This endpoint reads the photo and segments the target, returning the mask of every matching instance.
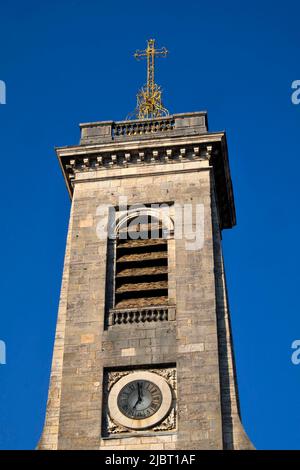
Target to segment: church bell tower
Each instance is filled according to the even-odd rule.
[[[187,449],[253,449],[241,424],[221,241],[222,230],[233,228],[236,219],[225,132],[209,132],[206,111],[170,115],[162,104],[160,87],[154,83],[154,58],[167,55],[166,48],[156,49],[154,40],[149,40],[145,50],[136,52],[135,57],[147,59],[147,83],[138,94],[136,112],[125,121],[105,121],[80,124],[81,136],[79,145],[57,148],[57,156],[72,202],[45,423],[38,449],[172,450]]]

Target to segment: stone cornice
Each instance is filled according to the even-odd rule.
[[[225,134],[219,134],[215,139],[173,139],[163,142],[155,140],[123,146],[115,145],[80,146],[56,149],[57,154],[64,177],[71,197],[73,190],[73,183],[76,174],[89,171],[102,171],[131,167],[135,167],[156,166],[156,172],[158,164],[170,164],[201,160],[210,160],[212,153],[212,145],[214,141],[219,142]]]
[[[147,140],[139,141],[122,141],[109,143],[105,142],[96,144],[56,147],[55,149],[59,158],[66,156],[87,155],[96,152],[109,152],[116,151],[135,150],[144,147],[150,148],[155,147],[162,147],[197,144],[212,142],[219,142],[225,137],[225,132],[221,132],[209,133],[192,136],[177,136],[148,138]]]
[[[229,228],[236,224],[233,194],[228,159],[226,137],[225,132],[207,133],[201,133],[194,135],[187,135],[184,130],[180,135],[172,135],[164,132],[153,135],[149,134],[141,139],[136,136],[132,139],[125,138],[118,140],[102,140],[96,143],[85,144],[56,148],[57,155],[71,199],[72,197],[74,182],[93,181],[105,178],[126,177],[126,172],[130,178],[136,171],[136,175],[143,173],[142,169],[146,169],[145,174],[153,173],[157,174],[161,173],[160,164],[164,167],[163,174],[166,169],[165,165],[171,166],[168,171],[183,171],[176,163],[185,163],[184,171],[193,170],[192,162],[207,160],[208,165],[212,167],[216,184],[216,189],[221,222],[221,228]],[[131,172],[126,171],[121,174],[120,169],[131,168]],[[112,122],[97,123],[105,126]]]

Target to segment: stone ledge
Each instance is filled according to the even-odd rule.
[[[108,323],[109,327],[121,325],[143,323],[167,321],[175,321],[176,311],[175,306],[168,306],[153,306],[136,308],[120,309],[110,309],[109,314],[109,319]]]
[[[187,134],[185,135],[204,133],[208,132],[207,115],[206,111],[199,112],[175,114],[169,116],[152,119],[116,121],[104,121],[84,123],[80,124],[81,134],[80,144],[100,143],[110,141],[142,139],[152,137],[164,135],[176,135]]]

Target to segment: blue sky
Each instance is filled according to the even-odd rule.
[[[144,2],[106,2],[91,0],[1,2],[0,13],[0,80],[6,81],[7,105],[0,105],[1,203],[0,340],[6,341],[7,365],[0,365],[0,449],[30,449],[35,447],[43,426],[70,202],[54,152],[54,146],[77,144],[79,139],[78,122],[123,119],[135,106],[135,94],[145,80],[145,64],[134,60],[131,53],[144,47],[148,38],[156,37],[158,46],[165,46],[170,50],[169,58],[158,60],[156,80],[164,89],[164,103],[171,113],[208,110],[210,131],[226,130],[237,211],[237,227],[224,233],[224,251],[228,280],[242,414],[245,427],[255,446],[260,449],[300,449],[300,367],[291,363],[291,342],[300,338],[299,275],[300,254],[298,244],[300,186],[299,132],[300,107],[291,103],[291,82],[300,78],[299,61],[299,2],[239,1],[166,1],[149,5]]]

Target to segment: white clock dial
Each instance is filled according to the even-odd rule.
[[[146,429],[154,426],[164,419],[171,409],[172,403],[172,393],[169,385],[163,377],[152,372],[144,371],[136,371],[128,374],[117,381],[112,387],[109,393],[108,400],[108,410],[111,418],[117,423],[130,429]]]

